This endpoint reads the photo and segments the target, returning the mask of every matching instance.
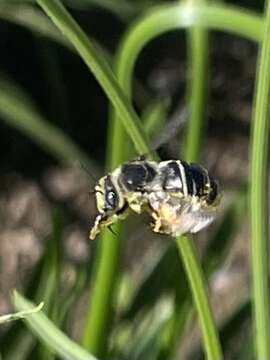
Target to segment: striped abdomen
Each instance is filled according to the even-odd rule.
[[[178,160],[173,161],[161,162],[160,165],[161,176],[162,182],[162,186],[165,191],[175,192],[179,192],[183,194],[183,196],[195,196],[199,198],[205,199],[208,204],[212,204],[216,200],[218,193],[218,186],[216,182],[208,173],[204,168],[196,164],[188,164],[187,162]]]

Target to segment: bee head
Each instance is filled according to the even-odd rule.
[[[96,202],[97,208],[99,213],[105,213],[117,211],[119,203],[119,200],[120,194],[118,190],[113,182],[112,178],[110,175],[106,175],[108,176],[105,176],[99,180],[95,187]]]
[[[90,239],[94,239],[99,232],[100,232],[100,228],[109,226],[118,220],[119,216],[122,215],[126,208],[126,203],[121,191],[117,182],[117,178],[112,175],[106,175],[98,181],[95,187],[96,204],[98,212],[98,214],[96,217],[95,222],[90,234]]]

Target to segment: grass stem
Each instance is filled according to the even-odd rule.
[[[268,183],[268,156],[269,134],[269,106],[270,82],[270,2],[267,1],[265,20],[265,28],[261,47],[258,60],[255,97],[254,102],[253,125],[251,155],[251,176],[250,195],[251,217],[251,247],[252,261],[253,283],[253,297],[255,342],[256,346],[256,359],[270,359],[270,339],[269,306],[268,269]]]
[[[219,360],[223,359],[221,348],[211,309],[209,305],[206,282],[200,265],[192,239],[186,236],[180,236],[177,240],[178,249],[184,265],[191,289],[194,301],[197,311],[203,339],[203,343],[206,355],[208,360]]]

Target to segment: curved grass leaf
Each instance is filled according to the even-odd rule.
[[[98,50],[89,39],[58,0],[37,0],[38,3],[52,20],[72,43],[101,86],[115,108],[119,112],[123,125],[130,137],[133,141],[137,151],[142,154],[146,153],[150,153],[146,136],[143,131],[142,126],[139,119],[130,102],[123,92],[118,83],[108,64]]]
[[[66,164],[72,164],[79,161],[84,164],[89,168],[96,168],[96,167],[83,152],[62,131],[46,120],[42,116],[29,98],[19,86],[3,76],[0,76],[0,118],[8,124],[28,136],[36,143],[58,160]]]
[[[0,5],[0,19],[11,22],[24,27],[37,34],[38,35],[43,36],[52,40],[61,45],[66,47],[71,50],[73,50],[73,48],[69,42],[65,38],[42,12],[32,6],[23,3],[19,5],[11,5],[9,0],[7,3]]]
[[[119,17],[122,21],[128,21],[131,16],[135,16],[139,13],[145,10],[149,7],[155,4],[155,2],[149,0],[141,2],[134,3],[133,1],[127,0],[116,0],[118,1],[110,0],[64,0],[63,3],[69,7],[74,9],[83,10],[87,10],[93,8],[100,8],[110,12],[115,15]],[[24,6],[25,3],[33,4],[36,0],[1,0],[1,4],[5,5],[20,6]]]
[[[263,17],[253,12],[245,11],[238,7],[217,5],[195,5],[191,2],[182,2],[177,4],[158,6],[151,9],[134,24],[125,35],[123,39],[117,55],[117,76],[121,85],[128,97],[131,97],[132,82],[135,63],[141,50],[152,40],[160,35],[173,30],[190,28],[194,25],[217,30],[230,32],[257,42],[261,42],[263,31]]]
[[[47,318],[43,312],[39,312],[30,316],[24,320],[26,324],[33,333],[47,346],[57,354],[61,357],[71,360],[98,360],[69,338],[62,332]],[[17,292],[15,291],[12,299],[15,307],[18,311],[28,311],[33,309],[34,305]]]
[[[44,304],[44,302],[41,302],[40,304],[35,307],[34,307],[31,309],[24,310],[14,313],[3,315],[0,316],[0,325],[11,321],[19,320],[23,319],[32,314],[34,314],[38,312],[43,308]]]

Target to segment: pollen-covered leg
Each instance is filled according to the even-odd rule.
[[[151,215],[153,220],[155,221],[151,222],[151,227],[154,232],[159,233],[163,233],[162,228],[162,222],[159,216],[153,211],[151,211],[150,214]]]
[[[148,200],[147,198],[143,193],[139,192],[130,192],[125,195],[125,196],[127,203],[128,201],[129,208],[138,214],[141,214],[145,209],[146,204],[147,206]]]

